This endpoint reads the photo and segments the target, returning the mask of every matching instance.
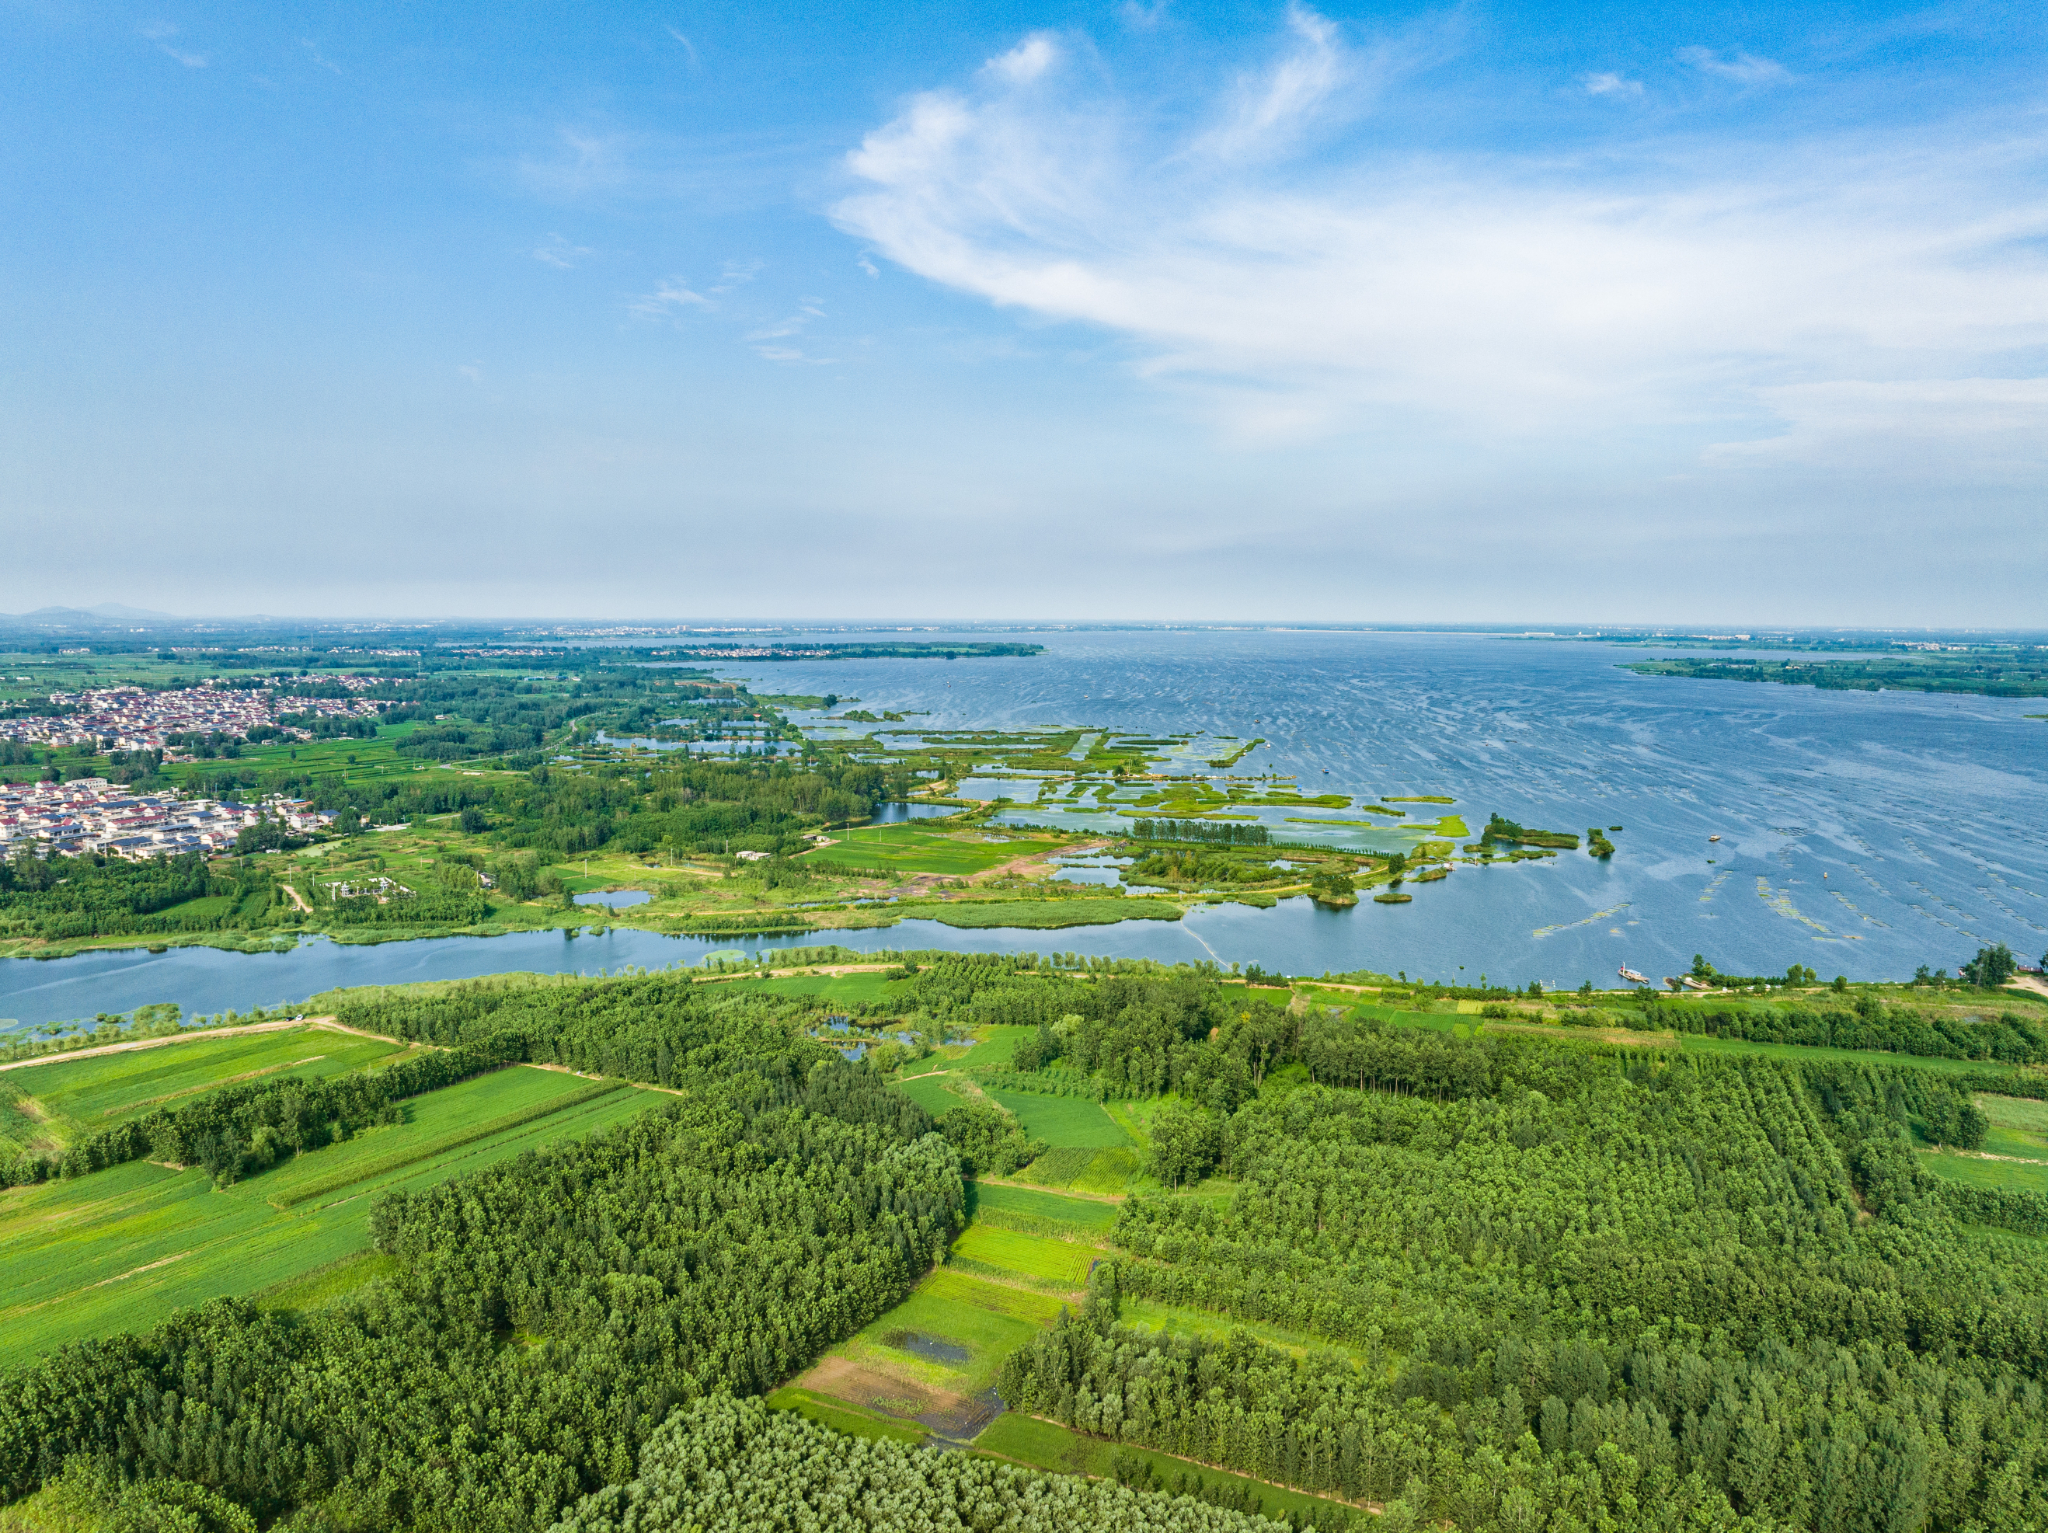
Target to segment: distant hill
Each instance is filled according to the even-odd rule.
[[[0,614],[0,623],[27,626],[73,625],[83,623],[136,620],[157,621],[177,621],[173,614],[109,602],[87,608],[48,606],[23,614]]]

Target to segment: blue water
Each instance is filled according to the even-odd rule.
[[[580,906],[599,906],[615,909],[632,907],[651,901],[652,895],[645,891],[635,890],[616,890],[612,891],[597,891],[576,895],[573,902]]]
[[[930,710],[920,729],[1078,725],[1123,735],[1201,732],[1268,740],[1231,772],[1295,774],[1302,792],[1339,791],[1363,799],[1448,794],[1475,837],[1490,813],[1570,833],[1620,823],[1611,864],[1571,851],[1545,861],[1458,869],[1444,882],[1410,886],[1413,904],[1326,911],[1298,899],[1266,912],[1242,906],[1198,907],[1184,920],[1040,932],[959,931],[920,920],[880,930],[718,945],[749,950],[832,941],[860,949],[927,947],[1234,961],[1297,974],[1367,968],[1438,979],[1608,983],[1621,963],[1655,976],[1678,972],[1700,951],[1728,972],[1781,972],[1793,961],[1856,979],[1908,976],[1919,963],[1952,970],[1985,942],[2005,941],[2029,961],[2048,948],[2048,725],[2024,718],[2043,703],[1640,677],[1616,667],[1647,652],[1598,644],[1415,633],[1113,631],[1031,634],[1048,652],[1036,658],[819,662],[716,666],[769,692],[859,695],[871,711]],[[617,930],[567,943],[554,932],[353,947],[310,941],[287,955],[235,955],[194,948],[0,963],[0,1015],[34,1023],[174,999],[194,1013],[294,1001],[325,988],[528,969],[586,973],[698,960],[711,943]],[[1362,818],[1354,811],[1260,811],[1285,837],[1396,845],[1400,834],[1284,825],[1288,817]],[[1113,815],[1053,816],[1049,802],[1015,816],[1083,828],[1126,823]],[[1416,819],[1443,812],[1411,803]]]

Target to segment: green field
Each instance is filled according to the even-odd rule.
[[[760,993],[822,997],[829,1000],[875,1004],[895,1004],[907,1006],[911,1003],[902,988],[903,981],[891,981],[883,971],[836,975],[781,977],[749,983],[748,993]]]
[[[1015,1048],[1026,1038],[1037,1031],[1033,1027],[996,1025],[979,1030],[974,1045],[956,1062],[958,1068],[969,1070],[986,1066],[1008,1066],[1013,1062]]]
[[[961,828],[932,829],[913,823],[836,832],[836,843],[804,854],[805,862],[887,869],[891,874],[922,873],[964,876],[982,872],[1001,863],[1055,849],[1061,843],[1050,838],[1008,834],[999,831]]]
[[[218,1191],[204,1172],[133,1162],[75,1180],[16,1189],[0,1197],[0,1267],[10,1279],[0,1315],[0,1365],[14,1365],[64,1342],[114,1331],[147,1329],[177,1308],[220,1296],[253,1294],[368,1250],[369,1193],[422,1188],[558,1139],[589,1133],[669,1100],[659,1093],[623,1090],[579,1102],[591,1084],[568,1074],[513,1067],[405,1103],[408,1120],[296,1158],[276,1170]],[[552,1103],[558,1108],[478,1139],[466,1132]]]
[[[977,1218],[988,1212],[1016,1215],[1074,1227],[1078,1230],[1094,1233],[1106,1232],[1114,1223],[1119,1211],[1118,1204],[1098,1200],[1073,1197],[1026,1187],[980,1182],[973,1184],[973,1205]]]
[[[1026,1133],[1053,1148],[1113,1148],[1131,1145],[1131,1137],[1105,1112],[1101,1104],[1086,1098],[1056,1096],[999,1089],[989,1091],[990,1096],[1019,1119]]]
[[[1992,1127],[1983,1148],[1993,1153],[2048,1161],[2048,1102],[1984,1094],[1979,1094],[1973,1099],[1990,1120]]]
[[[2024,1191],[2048,1194],[2048,1161],[2018,1161],[1982,1159],[1970,1156],[1923,1151],[1917,1157],[1920,1166],[1933,1174],[1976,1187],[2008,1191]]]
[[[229,1082],[261,1078],[325,1076],[374,1066],[406,1051],[404,1046],[321,1028],[305,1027],[274,1032],[209,1038],[203,1035],[148,1048],[0,1071],[0,1144],[56,1150],[80,1137],[163,1108],[175,1108]]]
[[[1004,928],[1048,929],[1116,923],[1128,919],[1179,920],[1184,913],[1181,906],[1150,898],[1059,898],[1031,900],[951,903],[904,907],[904,918],[925,917],[950,926],[969,929]]]
[[[1082,1286],[1093,1263],[1103,1252],[1096,1247],[1044,1236],[1026,1234],[978,1223],[971,1225],[954,1244],[952,1258],[976,1264],[967,1270],[990,1269],[1077,1289]]]
[[[935,1117],[963,1103],[966,1099],[948,1089],[949,1075],[937,1072],[894,1083],[897,1088]]]
[[[1027,1297],[993,1283],[979,1282],[963,1273],[940,1272],[902,1303],[845,1343],[843,1354],[858,1361],[874,1362],[873,1351],[887,1354],[881,1361],[932,1386],[957,1393],[976,1394],[993,1387],[1004,1356],[1029,1340],[1051,1316],[1017,1313],[1013,1298]],[[965,1352],[966,1357],[937,1360],[916,1350],[933,1342]],[[1043,1299],[1057,1313],[1057,1300]]]

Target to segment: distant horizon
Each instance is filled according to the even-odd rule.
[[[352,625],[375,629],[470,627],[504,631],[606,629],[623,639],[791,633],[874,633],[1158,631],[1377,632],[1470,633],[1510,637],[1580,639],[1627,635],[1741,642],[1807,635],[1960,637],[1986,642],[2048,638],[2048,628],[1977,625],[1888,625],[1805,622],[1775,623],[1698,621],[1602,622],[1579,619],[1452,619],[1421,621],[1232,617],[1184,618],[753,618],[685,618],[647,615],[497,616],[411,614],[385,617],[346,613],[307,614],[227,613],[169,614],[102,602],[95,607],[52,606],[25,613],[0,613],[0,626],[42,618],[50,625],[86,617],[99,626],[135,624],[119,632],[148,633],[155,626],[242,624],[262,627]]]

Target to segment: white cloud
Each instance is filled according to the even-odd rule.
[[[178,34],[178,26],[167,22],[158,22],[145,25],[139,29],[143,37],[157,44],[159,51],[187,68],[206,68],[210,61],[209,55],[190,51],[174,46],[170,40]]]
[[[1789,81],[1792,77],[1784,67],[1776,62],[1738,50],[1724,59],[1712,50],[1698,45],[1679,49],[1676,57],[1705,73],[1743,84],[1769,84]]]
[[[1024,85],[1036,81],[1059,61],[1059,48],[1049,33],[1033,33],[1009,52],[989,61],[984,67],[986,73],[1009,85]]]
[[[2037,479],[2048,466],[2048,378],[1960,378],[1893,381],[1846,380],[1765,387],[1757,392],[1785,425],[1779,433],[1756,440],[1722,444],[1710,450],[1709,459],[1731,462],[1754,461],[1879,468],[1889,477],[1944,478],[1954,473],[1957,455],[1966,455],[1975,478]]]
[[[674,26],[670,26],[665,29],[671,37],[683,47],[693,68],[698,66],[699,62],[698,54],[693,42],[688,36]]]
[[[1583,89],[1590,95],[1640,99],[1644,93],[1644,87],[1641,82],[1629,79],[1616,72],[1602,72],[1585,75],[1582,80]]]
[[[564,270],[572,269],[594,253],[592,248],[572,244],[558,233],[550,233],[531,253],[533,259],[547,265]]]
[[[1164,143],[1146,134],[1143,104],[1044,95],[987,73],[974,89],[918,95],[847,159],[861,187],[835,207],[837,222],[879,254],[931,280],[1048,321],[1083,322],[1125,339],[1136,375],[1183,392],[1236,431],[1253,437],[1363,428],[1574,439],[1646,426],[1706,442],[1772,434],[1789,397],[1771,389],[1850,380],[1893,384],[2005,372],[2018,348],[2048,345],[2048,202],[2039,191],[2047,146],[2038,123],[1974,123],[1904,135],[1700,146],[1643,143],[1628,164],[1486,151],[1394,156],[1367,149],[1280,161],[1211,154],[1220,133],[1314,132],[1349,109],[1324,82],[1352,67],[1337,57],[1323,73],[1285,65],[1222,90],[1221,122]],[[1291,14],[1289,59],[1340,53],[1326,22]]]
[[[312,62],[317,66],[338,75],[344,73],[339,65],[329,60],[323,55],[315,42],[310,39],[300,39],[300,45],[307,53]]]
[[[825,318],[821,299],[807,298],[802,300],[797,312],[778,321],[749,332],[744,338],[763,359],[785,363],[803,362],[820,363],[830,360],[809,356],[797,346],[777,343],[791,341],[803,334],[813,320]]]
[[[681,277],[672,277],[659,282],[653,291],[634,299],[629,305],[630,311],[643,318],[654,319],[672,318],[691,307],[714,308],[715,304],[711,299],[691,289]]]

